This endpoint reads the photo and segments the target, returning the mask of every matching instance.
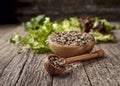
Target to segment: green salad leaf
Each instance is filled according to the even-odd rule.
[[[96,44],[97,43],[100,43],[103,42],[101,43],[105,42],[103,43],[110,42],[115,42],[115,39],[113,35],[109,34],[105,34],[103,35],[102,33],[93,31],[90,31],[89,34],[91,34],[95,39]]]
[[[16,42],[21,40],[21,36],[15,33],[14,32],[14,36],[10,38],[10,43],[16,43]]]
[[[22,22],[22,26],[27,30],[28,29],[34,29],[32,30],[37,29],[38,29],[40,25],[42,25],[45,20],[46,22],[45,17],[45,15],[37,15],[39,16],[32,18],[30,21],[23,23]]]
[[[22,23],[23,28],[24,27],[28,34],[26,37],[21,37],[20,35],[16,34],[12,37],[10,38],[10,42],[15,44],[16,42],[20,41],[20,45],[22,46],[26,46],[30,49],[40,53],[49,52],[50,50],[50,48],[49,48],[47,40],[49,35],[56,32],[67,31],[75,30],[76,31],[89,31],[87,32],[94,36],[96,43],[103,42],[115,42],[115,40],[114,36],[110,34],[110,33],[112,29],[112,27],[107,20],[103,19],[95,18],[97,17],[93,18],[85,18],[81,20],[83,21],[80,21],[80,19],[76,17],[71,17],[67,19],[63,19],[65,20],[59,22],[57,21],[52,22],[50,21],[50,17],[46,17],[45,15],[38,15],[38,16],[33,18],[29,21],[24,23]]]

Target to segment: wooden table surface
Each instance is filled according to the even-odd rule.
[[[94,47],[93,51],[100,49],[104,49],[105,53],[105,55],[103,58],[90,60],[88,61],[75,63],[72,65],[70,65],[69,69],[65,71],[62,75],[56,76],[51,76],[45,72],[43,65],[43,61],[46,56],[46,54],[36,54],[25,49],[20,49],[19,47],[12,44],[9,44],[9,39],[11,35],[13,35],[14,32],[18,33],[22,35],[25,35],[25,31],[24,30],[21,26],[13,25],[8,25],[4,26],[0,26],[0,86],[120,86],[120,30],[114,30],[113,32],[117,40],[117,42],[116,43],[98,44]]]

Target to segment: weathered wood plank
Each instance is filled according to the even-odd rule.
[[[10,36],[13,35],[14,32],[16,32],[20,34],[21,36],[23,33],[23,36],[27,35],[24,33],[24,29],[20,27],[15,28],[17,29],[11,30],[13,31],[8,33],[3,37],[1,37],[0,44],[1,42],[1,46],[0,49],[1,47],[0,52],[0,76],[3,77],[3,73],[5,73],[6,69],[10,66],[11,62],[13,62],[15,58],[16,60],[16,54],[17,56],[18,52],[22,52],[20,51],[21,49],[20,48],[15,46],[15,45],[10,44],[9,41]],[[2,84],[6,85],[4,84],[6,83],[8,83],[4,81],[5,83],[0,83]],[[5,86],[10,86],[8,84]],[[2,43],[4,43],[3,45],[2,47]],[[19,76],[18,74],[17,76]],[[15,81],[14,83],[16,83]],[[12,84],[11,86],[13,86]]]
[[[0,38],[0,50],[7,46],[8,44],[9,46],[9,40],[12,35],[14,35],[14,32],[19,33],[19,34],[24,36],[25,34],[25,33],[24,29],[20,26],[18,26],[18,28],[17,26],[15,30],[14,28],[11,32],[7,33],[6,34],[6,35]]]
[[[105,54],[104,58],[91,60],[83,62],[80,62],[76,63],[61,75],[59,76],[51,76],[45,72],[44,68],[43,67],[43,61],[46,56],[46,54],[35,54],[35,53],[24,50],[19,54],[17,53],[21,51],[20,50],[19,48],[13,45],[10,45],[8,41],[10,36],[14,34],[13,33],[12,31],[16,31],[22,35],[24,35],[24,29],[20,28],[22,27],[18,27],[14,30],[13,30],[5,35],[5,36],[0,38],[0,86],[120,86],[120,38],[120,30],[116,30],[112,32],[115,34],[117,41],[117,43],[107,44],[102,44],[96,45],[93,51],[100,49],[104,49],[106,54]]]
[[[18,47],[16,45],[10,44],[9,39],[10,37],[9,36],[11,33],[12,36],[13,32],[10,33],[9,35],[8,33],[5,37],[8,38],[1,42],[5,44],[1,44],[0,49],[0,62],[7,54],[11,53],[9,52],[16,48]],[[23,36],[25,36],[27,33],[24,32],[23,28],[19,27],[17,28],[15,29],[17,29],[16,32]],[[2,37],[3,40],[5,38],[3,37]],[[21,31],[21,29],[22,29],[22,30]],[[15,30],[14,29],[14,31],[15,31]],[[5,42],[5,40],[6,40],[6,41]],[[8,36],[8,37],[7,37],[7,36]]]
[[[114,30],[112,31],[118,43],[119,41],[120,43],[120,30]]]
[[[101,59],[97,59],[88,61],[87,62],[83,62],[83,66],[85,69],[84,71],[86,72],[87,76],[83,76],[86,77],[87,77],[90,82],[92,86],[119,86],[120,84],[119,85],[120,80],[119,82],[120,78],[120,65],[119,61],[120,59],[118,60],[117,58],[119,57],[114,58],[114,56],[115,55],[120,56],[120,54],[118,55],[119,50],[120,52],[119,48],[117,51],[115,48],[115,44],[107,44],[107,47],[106,44],[102,44],[101,46],[99,45],[97,45],[94,50],[94,51],[100,49],[104,49],[106,53],[105,57]],[[60,86],[62,84],[64,86],[68,85],[71,86],[71,84],[74,85],[74,82],[76,86],[77,86],[81,85],[80,80],[79,80],[77,76],[79,76],[74,74],[76,74],[76,70],[78,72],[80,77],[79,78],[81,77],[84,77],[79,74],[82,73],[80,74],[84,74],[83,70],[81,73],[80,70],[81,72],[81,68],[79,67],[78,67],[74,70],[72,71],[75,73],[72,73],[76,76],[71,77],[71,74],[66,77],[64,77],[64,75],[59,77],[58,75],[58,77],[54,77],[53,81],[53,85],[56,86]],[[109,67],[111,67],[111,66],[108,65],[108,67],[107,66],[106,64],[110,64],[112,65],[112,68],[111,70]],[[112,54],[110,51],[109,53],[109,49],[114,51]],[[82,81],[84,82],[86,81],[84,79],[80,78],[85,81]],[[82,84],[84,86],[88,86],[83,84]],[[76,65],[79,66],[81,65],[78,65],[79,63]],[[116,47],[118,46],[117,44]],[[109,72],[112,71],[114,72]],[[97,47],[99,46],[99,48]],[[113,54],[114,53],[115,53],[114,55]],[[109,71],[108,69],[108,68],[109,68]],[[112,46],[114,47],[111,47]],[[77,84],[78,83],[80,84]]]
[[[9,52],[5,53],[5,54],[2,58],[1,60],[0,58],[0,77],[3,72],[5,68],[6,68],[16,55],[18,55],[18,52],[20,52],[20,49],[19,48],[15,48]]]
[[[16,83],[21,73],[28,58],[29,56],[27,51],[27,53],[23,52],[23,53],[16,55],[6,68],[4,70],[0,78],[0,85],[5,86],[14,86]]]
[[[16,82],[16,86],[51,86],[52,82],[52,76],[49,75],[45,73],[45,71],[43,67],[43,59],[44,59],[46,55],[42,54],[38,55],[39,54],[34,54],[33,56],[29,55],[31,56],[28,60],[26,64],[20,77],[17,83]]]
[[[119,45],[117,44],[112,44],[114,45],[110,45],[106,46],[107,47],[103,46],[99,46],[101,47],[106,51],[108,59],[104,59],[103,62],[105,67],[106,65],[106,69],[110,72],[110,75],[112,78],[113,79],[117,82],[118,85],[113,85],[115,86],[119,86],[120,84],[120,47],[118,48]],[[107,49],[107,51],[104,49],[105,48]],[[115,61],[114,63],[114,59],[116,59]],[[110,59],[111,57],[111,61]],[[110,55],[110,53],[111,53],[111,54]]]
[[[8,26],[10,27],[6,26],[0,26],[0,31],[1,35],[0,39],[1,39],[5,37],[6,38],[7,35],[12,33],[18,29],[15,29],[19,26]],[[8,37],[9,37],[9,36],[8,35]],[[4,40],[4,39],[3,39],[3,40]]]
[[[4,70],[9,64],[13,59],[15,55],[19,53],[21,49],[20,48],[15,46],[15,45],[7,43],[9,44],[5,45],[7,46],[5,47],[4,48],[0,50],[0,77],[1,75],[2,74]],[[7,41],[9,42],[9,40]]]
[[[10,32],[15,29],[15,27],[19,26],[17,25],[0,25],[0,38],[4,36],[6,36],[4,35]]]
[[[9,39],[10,35],[14,34],[13,33],[12,31],[17,31],[18,34],[18,31],[20,35],[21,34],[25,35],[23,34],[24,30],[20,30],[21,28],[22,27],[17,27],[17,29],[15,25],[13,29],[11,29],[13,30],[8,33],[6,32],[5,31],[6,35],[0,38],[1,39],[0,44],[1,42],[0,51],[0,75],[1,75],[5,68],[10,62],[20,49],[14,45],[13,45],[9,43]],[[4,28],[7,30],[13,28],[11,27],[6,27],[8,28]]]
[[[120,65],[116,63],[120,62],[118,61],[120,60],[116,60],[111,52],[108,51],[108,49],[114,49],[115,48],[110,48],[111,45],[107,46],[109,47],[107,48],[105,44],[101,44],[103,45],[99,45],[96,46],[97,48],[95,49],[104,49],[106,54],[104,58],[92,60],[87,62],[85,62],[84,66],[88,76],[89,76],[92,86],[118,86],[120,85],[118,80],[120,79],[120,78],[118,78],[120,75],[120,71],[119,73],[120,69]],[[117,76],[118,76],[116,80],[115,77]],[[98,47],[99,46],[101,47],[98,48]]]
[[[65,86],[91,86],[91,82],[89,82],[89,79],[86,73],[86,71],[85,71],[83,66],[82,63],[78,62],[78,63],[73,64],[69,70],[66,70],[66,72],[59,76],[54,76],[53,79],[53,86],[62,86],[60,85]]]
[[[9,40],[12,35],[14,35],[14,31],[16,33],[20,33],[18,34],[24,35],[25,32],[23,27],[19,26],[18,26],[14,28],[13,29],[13,30],[5,34],[4,35],[4,36],[0,38],[0,45],[1,45],[5,42]]]

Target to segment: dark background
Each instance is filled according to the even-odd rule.
[[[52,17],[53,20],[59,20],[65,18],[65,17],[76,16],[80,17],[81,16],[97,16],[102,18],[106,18],[111,21],[120,21],[120,0],[1,0],[0,3],[0,24],[17,23],[21,23],[21,22],[29,20],[32,17],[40,14],[44,14],[48,16]]]
[[[16,10],[15,8],[16,6],[14,5],[17,5],[15,0],[0,0],[0,24],[11,23],[16,23],[17,20],[17,16],[15,15],[16,13],[15,14]]]

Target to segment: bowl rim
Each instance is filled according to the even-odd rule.
[[[59,33],[61,32],[56,32],[51,34],[50,36],[49,34],[48,40],[48,44],[51,43],[57,46],[64,47],[78,47],[85,46],[90,43],[95,43],[95,38],[90,34],[85,32],[79,31],[77,32],[81,32],[87,34],[91,36],[93,40],[85,44],[76,46],[77,45],[62,45],[52,41],[51,38],[52,36],[58,33]],[[61,31],[64,32],[68,32],[66,31]]]

